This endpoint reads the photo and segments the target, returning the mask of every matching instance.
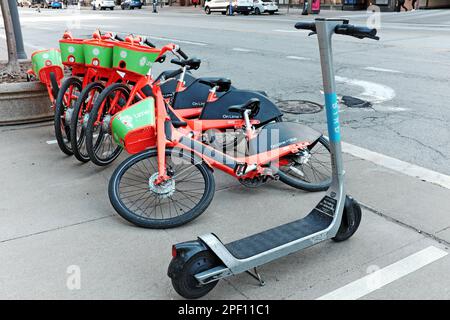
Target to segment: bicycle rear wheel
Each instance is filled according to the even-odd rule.
[[[327,190],[331,183],[331,173],[332,175],[330,148],[328,140],[325,137],[321,136],[315,144],[295,155],[290,155],[281,159],[280,162],[278,174],[281,181],[293,187],[307,191],[315,192]]]

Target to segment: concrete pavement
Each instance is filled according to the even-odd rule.
[[[304,214],[321,197],[321,193],[304,193],[275,181],[257,189],[247,189],[232,179],[216,171],[217,189],[213,203],[201,217],[186,225],[172,230],[148,230],[135,227],[118,217],[109,203],[107,195],[107,183],[114,165],[100,169],[91,164],[81,165],[73,158],[63,156],[56,144],[46,144],[53,136],[51,123],[36,125],[0,128],[3,146],[0,153],[3,190],[0,194],[0,298],[125,299],[178,299],[165,272],[171,257],[170,248],[173,243],[193,239],[200,234],[213,231],[226,242],[290,221]],[[432,246],[448,252],[450,220],[448,216],[450,205],[450,190],[392,171],[346,154],[348,190],[363,206],[363,218],[360,229],[350,240],[342,243],[326,242],[262,267],[260,271],[268,284],[260,288],[252,278],[242,275],[221,282],[206,299],[314,299],[428,247]],[[368,299],[407,299],[450,298],[447,273],[450,258],[446,256],[361,298]],[[69,290],[67,284],[73,265],[80,269],[81,289]],[[426,285],[428,290],[419,290]]]

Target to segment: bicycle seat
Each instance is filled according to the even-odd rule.
[[[200,78],[198,79],[200,83],[205,84],[211,87],[212,88],[218,86],[217,91],[220,92],[225,92],[231,89],[231,80],[226,78],[218,78],[206,77],[204,78]]]
[[[201,60],[196,58],[192,58],[190,59],[184,60],[180,60],[172,59],[171,62],[172,63],[179,65],[183,67],[186,66],[190,68],[188,69],[192,69],[196,70],[200,67],[201,61]]]
[[[257,115],[259,111],[260,107],[260,100],[256,98],[253,98],[241,105],[234,105],[229,107],[227,111],[239,113],[243,114],[245,110],[251,110],[249,117],[251,118]]]

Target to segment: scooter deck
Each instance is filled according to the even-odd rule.
[[[230,243],[225,245],[228,251],[237,259],[245,259],[270,250],[296,240],[318,232],[327,228],[331,223],[333,219],[332,215],[323,212],[315,208],[306,217],[253,235]]]

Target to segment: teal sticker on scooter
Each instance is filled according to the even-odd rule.
[[[329,93],[325,94],[326,116],[327,114],[328,129],[329,137],[330,141],[335,142],[340,141],[340,134],[339,111],[339,107],[336,93]]]

